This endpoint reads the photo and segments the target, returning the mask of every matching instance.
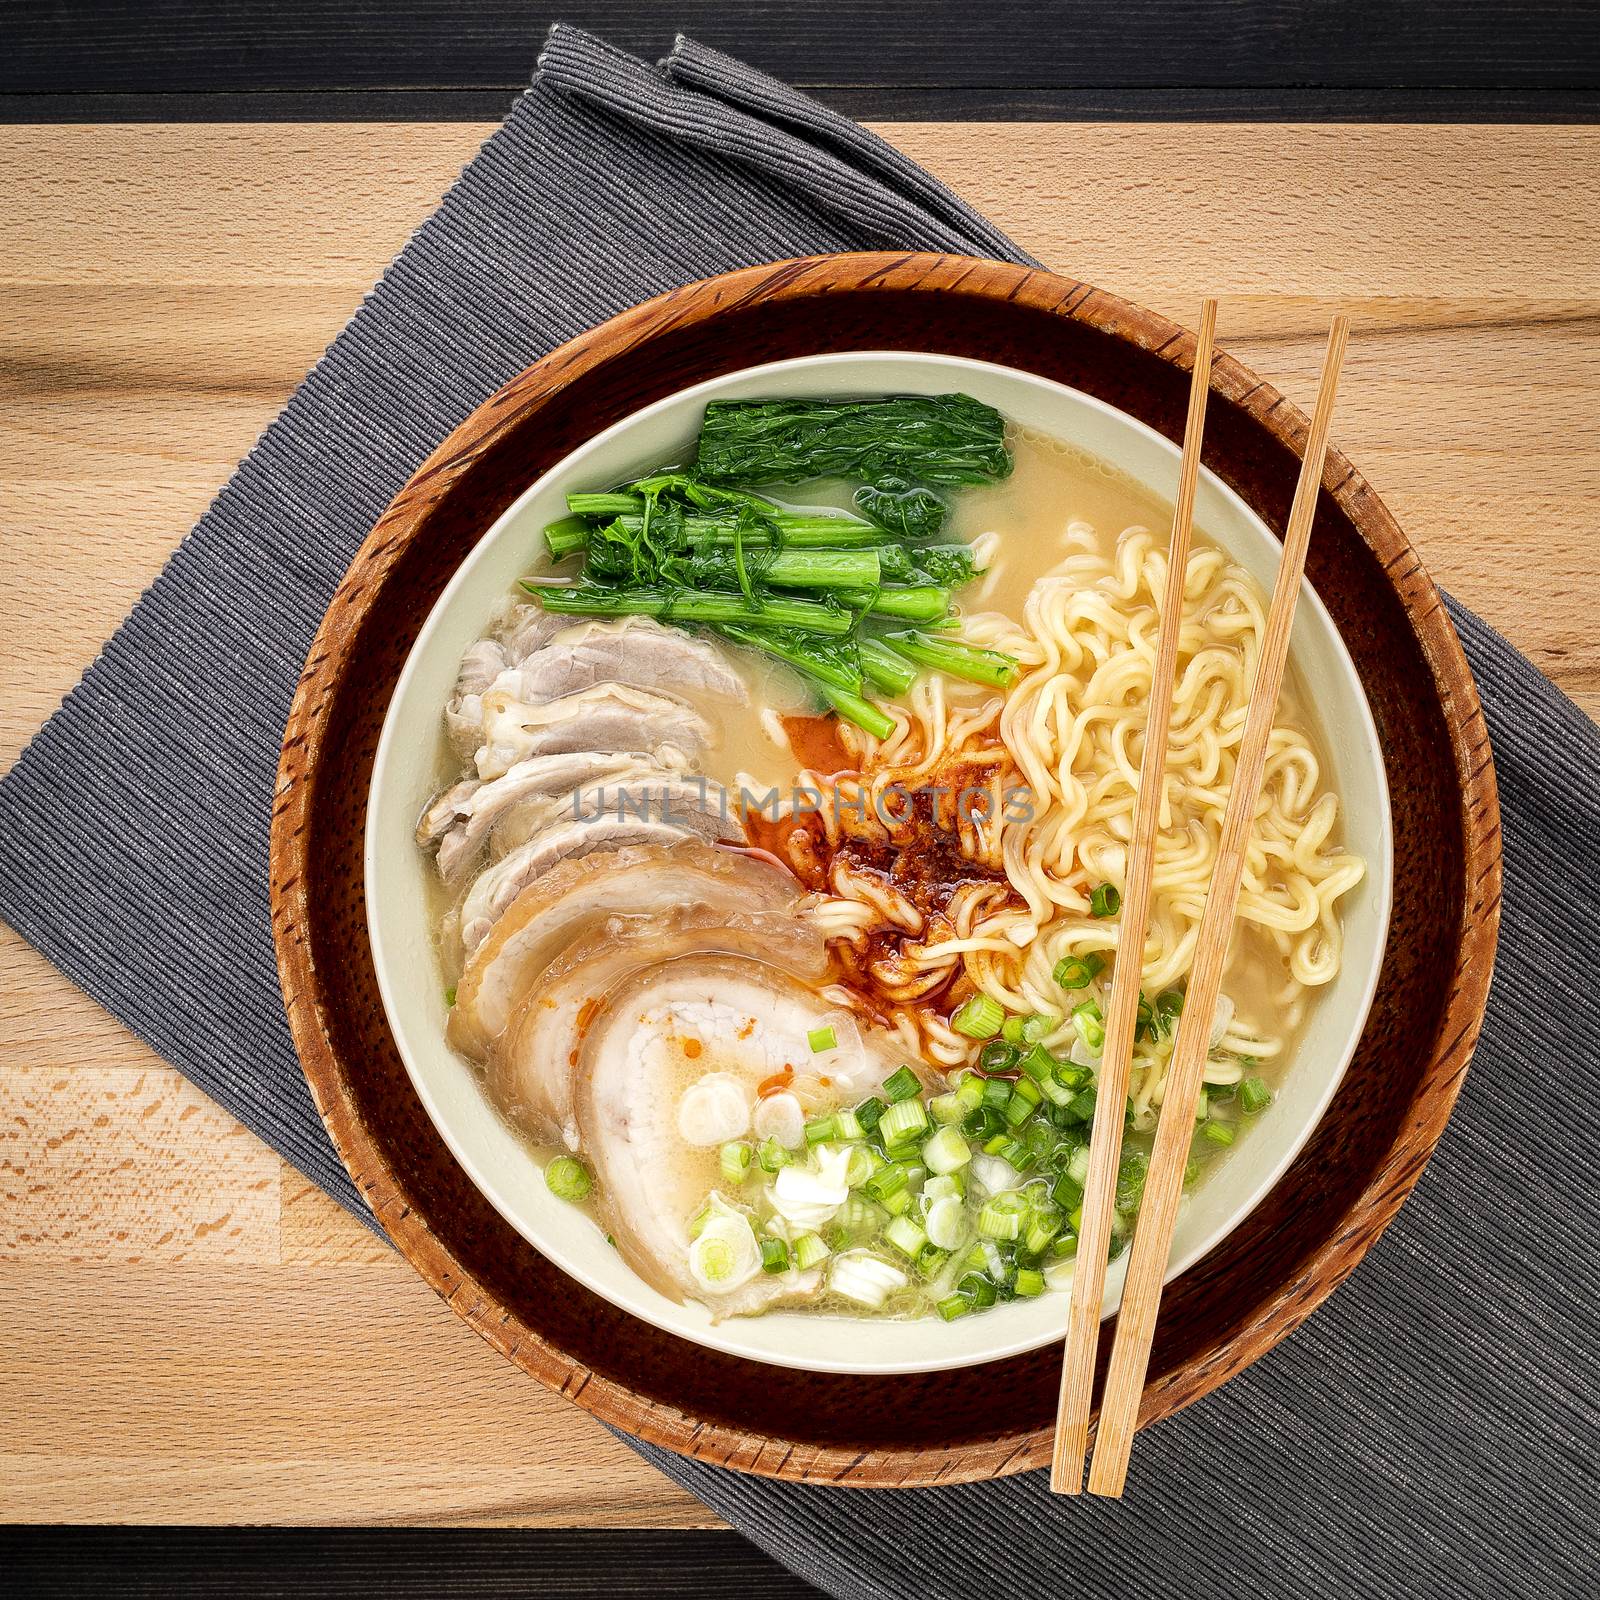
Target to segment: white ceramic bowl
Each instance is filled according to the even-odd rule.
[[[551,1196],[529,1151],[489,1104],[471,1068],[445,1041],[446,1009],[430,924],[431,861],[413,843],[414,823],[431,791],[441,714],[463,653],[542,548],[542,527],[565,512],[565,493],[618,481],[687,454],[708,398],[840,396],[965,391],[995,406],[1009,418],[1076,445],[1120,469],[1170,503],[1176,487],[1180,451],[1146,425],[1079,391],[1012,369],[953,357],[886,352],[834,354],[758,366],[706,382],[651,405],[600,433],[539,479],[488,530],[437,601],[403,670],[387,714],[373,773],[365,842],[367,912],[378,983],[394,1038],[422,1103],[451,1151],[493,1206],[539,1251],[611,1303],[678,1336],[734,1355],[817,1372],[886,1373],[959,1367],[1018,1354],[1062,1336],[1068,1299],[1059,1291],[946,1324],[936,1318],[905,1322],[784,1312],[714,1323],[701,1305],[673,1303],[633,1274],[586,1215]],[[1198,1260],[1244,1219],[1283,1173],[1320,1119],[1353,1055],[1375,990],[1385,940],[1391,892],[1391,827],[1382,753],[1359,678],[1326,610],[1307,584],[1297,612],[1291,658],[1303,682],[1315,689],[1319,730],[1341,801],[1345,843],[1366,859],[1367,877],[1342,903],[1346,950],[1341,973],[1316,1006],[1278,1095],[1241,1142],[1217,1161],[1179,1219],[1168,1279]],[[1246,504],[1207,470],[1201,472],[1195,523],[1271,590],[1280,546]],[[1108,1270],[1105,1312],[1118,1304],[1127,1254]]]

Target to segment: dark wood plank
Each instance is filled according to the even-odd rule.
[[[1310,87],[1115,89],[890,88],[812,88],[814,97],[847,115],[872,122],[1127,121],[1485,123],[1593,124],[1600,121],[1600,89],[1511,90],[1314,88]],[[521,86],[492,88],[313,89],[201,92],[0,94],[0,123],[369,122],[499,122],[508,112]]]
[[[674,25],[861,115],[967,117],[1126,115],[1588,116],[1600,87],[1600,8],[1583,0],[1351,0],[1308,8],[1301,0],[1123,0],[1111,8],[1083,1],[975,6],[968,0],[794,0],[782,6],[747,6],[728,0],[680,0],[669,10],[645,0],[576,0],[559,8],[508,6],[498,0],[188,0],[10,0],[0,11],[0,95],[26,97],[33,112],[92,116],[115,109],[100,96],[200,97],[185,115],[308,115],[307,93],[337,91],[321,115],[372,115],[377,104],[403,116],[495,115],[526,80],[547,25],[557,15],[649,58],[667,49]]]
[[[370,1600],[483,1600],[506,1595],[528,1600],[625,1600],[633,1595],[658,1600],[814,1600],[819,1593],[732,1532],[527,1530],[13,1527],[0,1529],[0,1566],[6,1594],[17,1600],[48,1596],[55,1600],[224,1595],[230,1600]]]

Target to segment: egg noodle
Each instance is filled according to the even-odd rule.
[[[1004,882],[965,884],[934,925],[893,889],[836,861],[832,889],[815,914],[830,939],[859,942],[884,917],[916,936],[904,942],[885,998],[905,1008],[950,989],[958,976],[1010,1010],[1061,1016],[1073,1002],[1053,977],[1062,958],[1115,955],[1118,919],[1092,915],[1091,896],[1098,885],[1123,886],[1167,566],[1164,546],[1143,528],[1131,528],[1110,549],[1088,524],[1074,522],[1064,531],[1064,556],[1031,585],[1020,624],[994,611],[965,618],[964,636],[1015,655],[1023,669],[1003,698],[957,699],[938,675],[919,682],[892,735],[882,742],[856,737],[864,785],[912,784],[955,758],[986,761],[1002,786],[1021,785],[1029,805],[997,807],[962,831],[961,848],[972,860],[1003,866]],[[1322,784],[1321,765],[1287,692],[1274,727],[1239,900],[1228,1000],[1218,1010],[1208,1082],[1236,1082],[1239,1057],[1267,1060],[1280,1054],[1303,1016],[1309,993],[1337,976],[1342,943],[1336,903],[1363,877],[1363,861],[1337,847],[1338,801]],[[1151,996],[1181,985],[1192,961],[1265,623],[1265,599],[1253,579],[1218,548],[1200,547],[1190,556],[1142,985]],[[1131,1096],[1137,1119],[1159,1107],[1171,1037],[1145,1037],[1136,1050]],[[916,1028],[932,1058],[951,1066],[969,1058],[974,1046],[926,1011],[900,1012],[896,1021]],[[1084,993],[1103,1000],[1109,967]],[[1071,1036],[1064,1020],[1051,1042]]]

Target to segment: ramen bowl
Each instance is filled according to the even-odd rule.
[[[438,921],[433,864],[414,844],[415,822],[440,784],[431,753],[463,653],[542,548],[543,527],[564,515],[567,492],[626,481],[690,454],[707,401],[963,392],[992,405],[1016,424],[1057,438],[1168,501],[1176,491],[1180,450],[1150,427],[1100,400],[1041,376],[954,356],[877,351],[825,354],[766,364],[694,384],[602,430],[537,479],[490,527],[439,597],[405,663],[385,719],[370,786],[364,860],[369,935],[378,986],[393,1038],[420,1100],[451,1153],[498,1213],[547,1259],[613,1305],[671,1334],[731,1355],[810,1371],[864,1374],[939,1370],[1009,1357],[1061,1338],[1066,1294],[1019,1300],[955,1322],[778,1310],[717,1321],[698,1300],[674,1301],[636,1275],[589,1216],[551,1194],[526,1142],[490,1104],[477,1070],[446,1042],[445,986],[431,937]],[[1327,610],[1307,584],[1297,612],[1291,664],[1310,696],[1341,807],[1342,842],[1368,864],[1363,882],[1340,902],[1345,954],[1337,978],[1319,994],[1273,1103],[1188,1198],[1174,1241],[1168,1276],[1182,1272],[1219,1243],[1266,1194],[1305,1143],[1355,1052],[1378,979],[1389,911],[1392,837],[1382,752],[1360,679]],[[1280,547],[1259,517],[1212,472],[1205,472],[1198,491],[1195,525],[1270,590]],[[1125,1252],[1109,1268],[1105,1311],[1115,1310],[1128,1260]],[[603,872],[604,855],[586,858]]]
[[[1032,1467],[1047,1460],[1065,1308],[1060,1295],[953,1325],[897,1325],[891,1351],[866,1320],[782,1315],[712,1326],[703,1312],[649,1300],[618,1262],[595,1261],[593,1224],[542,1194],[537,1168],[442,1043],[443,1010],[409,831],[433,774],[406,753],[430,741],[460,650],[525,566],[548,507],[580,476],[590,484],[663,459],[691,435],[707,382],[733,393],[850,393],[961,387],[1171,493],[1193,341],[1172,325],[1079,284],[996,263],[866,255],[753,269],[642,306],[552,354],[480,408],[404,489],[358,556],[314,647],[287,731],[274,836],[274,911],[286,1000],[309,1080],[341,1154],[395,1242],[476,1329],[532,1373],[610,1421],[659,1443],[758,1472],[868,1484],[946,1481]],[[1321,1006],[1269,1115],[1194,1198],[1179,1236],[1141,1416],[1158,1418],[1213,1387],[1283,1336],[1352,1268],[1403,1199],[1443,1126],[1476,1035],[1492,955],[1498,869],[1492,772],[1473,686],[1431,583],[1392,519],[1346,461],[1331,454],[1326,471],[1294,651],[1343,797],[1350,844],[1368,858],[1368,882],[1349,905],[1346,973]],[[1199,526],[1268,582],[1305,435],[1302,416],[1226,357],[1215,365]],[[930,1374],[952,1363],[972,1366],[959,1386]],[[1385,807],[1382,749],[1393,785]]]

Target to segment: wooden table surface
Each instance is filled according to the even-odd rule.
[[[211,1104],[8,931],[0,929],[0,1521],[84,1521],[706,1526],[714,1519],[580,1411],[541,1390],[468,1332],[396,1256]],[[1330,308],[1347,306],[1356,326],[1334,433],[1397,513],[1439,581],[1497,626],[1592,714],[1600,711],[1600,638],[1589,578],[1600,549],[1600,136],[1578,127],[894,123],[882,130],[1054,266],[1187,321],[1203,291],[1220,294],[1222,343],[1305,404]],[[9,127],[0,146],[0,765],[8,767],[486,132],[482,124]]]

